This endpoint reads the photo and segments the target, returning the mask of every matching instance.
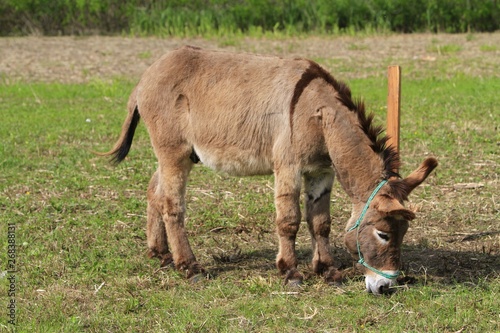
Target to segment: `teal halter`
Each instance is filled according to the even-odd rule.
[[[373,199],[376,195],[383,185],[384,185],[389,181],[384,179],[379,184],[374,190],[371,194],[366,203],[359,217],[356,222],[348,231],[349,232],[357,228],[356,239],[356,243],[359,259],[358,263],[379,275],[380,275],[388,279],[394,279],[398,277],[401,272],[397,271],[393,274],[389,274],[379,270],[371,266],[367,263],[365,261],[360,250],[359,237],[359,227]]]

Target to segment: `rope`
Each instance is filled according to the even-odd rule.
[[[359,259],[358,263],[379,275],[380,275],[388,279],[393,279],[398,277],[401,272],[397,271],[395,273],[391,274],[386,273],[375,268],[366,263],[363,257],[360,249],[359,238],[359,229],[360,225],[363,220],[366,213],[372,201],[383,185],[384,185],[389,181],[384,178],[374,190],[371,194],[366,203],[361,213],[356,222],[348,231],[349,232],[357,228],[356,238],[358,255],[360,259]]]

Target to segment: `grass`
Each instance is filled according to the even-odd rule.
[[[481,45],[480,48],[481,51],[484,52],[495,52],[499,50],[500,48],[496,45]]]
[[[370,48],[366,45],[358,44],[354,43],[350,43],[348,46],[348,50],[355,51],[368,51],[369,49]]]
[[[403,250],[405,274],[415,281],[390,297],[375,297],[364,292],[364,281],[353,272],[341,288],[328,286],[320,279],[309,274],[309,238],[303,225],[298,240],[299,260],[308,278],[302,289],[290,290],[283,286],[273,264],[277,243],[274,233],[272,177],[235,178],[216,174],[202,166],[194,169],[188,191],[188,227],[192,245],[200,261],[216,276],[192,285],[179,272],[158,269],[158,262],[146,259],[145,220],[145,191],[156,164],[144,125],[139,126],[129,159],[116,168],[92,154],[91,150],[106,151],[114,143],[124,118],[126,100],[133,84],[126,79],[106,82],[95,79],[89,85],[21,82],[1,86],[0,98],[3,108],[0,126],[0,210],[0,274],[1,331],[14,329],[7,321],[8,285],[6,272],[8,223],[16,224],[16,315],[18,332],[400,332],[489,332],[498,331],[498,297],[500,292],[498,226],[499,211],[498,202],[498,113],[500,80],[496,77],[471,77],[460,75],[439,79],[431,70],[416,77],[405,77],[403,86],[402,133],[403,175],[407,174],[427,155],[435,155],[441,163],[434,176],[412,196],[412,205],[419,210],[418,219],[411,227]],[[342,247],[341,234],[350,209],[348,199],[337,184],[332,195],[332,244],[335,255],[348,267],[352,264]],[[384,121],[386,92],[383,79],[370,77],[349,82],[355,95],[365,97],[369,109],[374,110],[379,121]],[[484,187],[468,190],[454,189],[457,183],[482,183]],[[476,241],[461,240],[471,234],[478,237]]]
[[[434,53],[438,53],[439,55],[444,54],[454,54],[459,52],[463,49],[460,45],[454,44],[447,44],[441,45],[437,44],[433,44],[427,48],[428,52]]]

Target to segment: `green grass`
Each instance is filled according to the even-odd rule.
[[[200,261],[215,275],[214,279],[192,284],[173,270],[158,270],[157,262],[146,259],[145,220],[145,191],[156,164],[144,126],[140,124],[129,158],[116,168],[92,154],[91,150],[106,151],[114,143],[125,115],[125,105],[133,83],[119,80],[77,85],[17,83],[0,87],[2,120],[0,124],[0,248],[1,272],[7,259],[7,223],[16,224],[17,266],[16,298],[18,332],[410,332],[498,332],[498,300],[500,289],[498,254],[498,242],[482,242],[484,248],[460,250],[440,236],[440,232],[458,230],[494,231],[498,229],[498,138],[500,80],[496,77],[477,78],[462,75],[438,80],[430,71],[422,78],[405,78],[403,86],[402,133],[403,174],[407,174],[427,155],[435,155],[441,164],[426,186],[416,191],[411,201],[422,207],[403,252],[416,260],[407,264],[405,273],[416,278],[414,284],[389,297],[378,297],[365,293],[363,280],[354,274],[341,288],[328,286],[320,279],[309,274],[309,239],[303,226],[298,239],[299,259],[309,278],[300,290],[287,290],[272,264],[277,249],[273,221],[272,177],[232,178],[198,166],[193,171],[188,191],[188,227],[193,247]],[[350,81],[354,95],[363,96],[380,121],[384,119],[386,99],[385,83],[377,77]],[[351,206],[337,184],[334,191],[332,242],[335,254],[349,267],[340,237]],[[6,318],[8,279],[0,277],[0,331],[12,329]],[[485,183],[481,191],[453,192],[454,183]],[[431,265],[436,258],[442,258],[445,267]],[[429,231],[416,232],[429,225]]]
[[[441,45],[433,43],[432,45],[427,48],[428,52],[431,52],[440,54],[452,54],[460,52],[463,48],[459,45],[455,44],[447,44]]]
[[[499,50],[500,48],[496,45],[481,45],[480,48],[481,51],[484,52],[495,52]]]
[[[369,49],[369,47],[365,45],[354,43],[350,43],[348,46],[348,50],[355,51],[368,51]]]

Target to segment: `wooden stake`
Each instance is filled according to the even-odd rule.
[[[388,145],[395,147],[399,153],[400,147],[400,108],[401,86],[401,70],[400,66],[388,66],[388,84],[387,129],[387,135],[389,136]]]

